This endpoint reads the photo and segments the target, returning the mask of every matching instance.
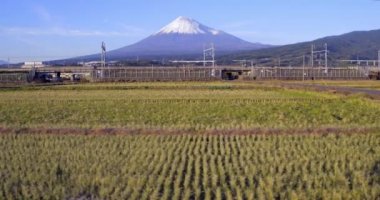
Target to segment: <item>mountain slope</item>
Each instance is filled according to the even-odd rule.
[[[0,61],[0,65],[7,65],[8,63],[8,62],[1,60]]]
[[[207,34],[186,35],[173,33],[174,34],[167,34],[157,35],[151,36],[143,40],[138,43],[109,52],[108,54],[110,57],[123,55],[127,56],[164,55],[176,55],[197,54],[201,55],[203,50],[205,46],[209,47],[212,42],[215,47],[217,52],[224,53],[229,52],[258,49],[267,47],[269,46],[258,44],[254,44],[246,42],[236,37],[223,33],[216,35],[211,36]]]
[[[213,43],[216,49],[217,54],[229,53],[233,52],[258,49],[271,46],[258,43],[252,43],[245,41],[227,33],[206,26],[192,19],[184,17],[179,17],[156,33],[132,45],[107,52],[107,59],[110,60],[120,59],[139,56],[140,58],[149,57],[176,56],[202,55],[204,47],[209,47]],[[85,57],[87,61],[92,58],[98,59],[98,55],[94,55],[87,57]]]
[[[294,59],[305,54],[310,56],[311,46],[313,43],[318,51],[319,50],[323,49],[323,45],[327,42],[329,53],[329,60],[348,59],[377,59],[377,53],[380,48],[380,30],[373,30],[371,31],[358,31],[336,36],[332,36],[319,39],[312,41],[288,45],[253,51],[249,51],[241,53],[233,54],[221,57],[220,59],[224,61],[246,59],[262,59],[267,58],[267,60],[271,60],[280,58],[283,59]]]

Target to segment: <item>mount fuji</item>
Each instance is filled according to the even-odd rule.
[[[146,58],[165,57],[191,56],[195,55],[198,56],[203,54],[203,49],[210,46],[211,42],[215,47],[217,55],[236,52],[240,51],[261,49],[269,47],[271,46],[258,43],[251,43],[238,38],[225,32],[208,27],[195,20],[180,16],[162,29],[150,36],[134,44],[107,52],[107,60],[117,60],[134,57]],[[84,60],[89,60],[87,55]],[[96,59],[98,59],[99,55],[96,55]]]

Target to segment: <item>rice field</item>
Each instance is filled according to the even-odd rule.
[[[304,136],[297,135],[267,136],[203,136],[199,135],[165,136],[150,135],[136,136],[95,136],[19,135],[0,135],[0,199],[175,199],[376,199],[380,198],[380,133],[359,135],[322,135]]]
[[[348,128],[379,127],[378,116],[380,116],[380,104],[375,101],[357,96],[350,97],[339,95],[307,91],[283,89],[254,84],[248,85],[244,83],[231,84],[223,83],[186,83],[154,83],[129,83],[125,84],[97,84],[31,88],[0,91],[0,127],[67,128],[111,128],[178,129],[206,130],[245,129],[264,128],[268,127],[281,129],[300,128],[312,128],[329,127]]]
[[[34,86],[0,89],[0,199],[206,199],[239,199],[380,199],[380,104],[377,100],[369,99],[359,95],[347,95],[281,88],[272,84],[243,82],[198,82],[166,83],[112,83],[48,86]],[[88,134],[86,130],[111,129],[128,130],[120,134]],[[267,135],[258,130],[273,129],[278,130]],[[76,130],[85,130],[82,134]],[[303,132],[310,129],[314,132]]]

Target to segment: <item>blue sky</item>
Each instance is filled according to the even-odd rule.
[[[380,1],[369,0],[275,0],[158,0],[1,0],[0,7],[0,39],[2,48],[0,48],[0,60],[7,60],[9,56],[10,61],[54,59],[96,53],[100,50],[101,41],[105,41],[108,49],[114,49],[134,43],[152,34],[179,16],[186,16],[194,19],[208,26],[228,32],[248,41],[279,45],[311,40],[321,37],[340,34],[356,30],[365,30],[380,29]]]

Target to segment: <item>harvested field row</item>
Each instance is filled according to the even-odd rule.
[[[2,180],[0,184],[0,199],[148,199],[301,199],[377,199],[380,195],[380,175],[378,170],[380,166],[380,135],[378,134],[311,136],[199,136],[194,135],[174,136],[77,136],[37,135],[0,135],[0,176]]]
[[[174,90],[157,90],[153,89],[135,90],[132,91],[128,90],[97,90],[81,91],[63,90],[65,91],[50,89],[52,90],[16,91],[0,91],[3,100],[36,99],[104,99],[106,100],[111,99],[248,99],[257,99],[255,98],[264,99],[309,98],[321,99],[322,98],[334,98],[334,95],[324,94],[319,93],[294,90],[275,89],[275,90],[270,89],[266,90],[262,89],[240,90],[241,89],[218,90],[200,90],[196,89],[192,90],[184,90],[180,89]]]
[[[129,102],[109,101],[99,102],[95,101],[77,102],[32,101],[28,102],[0,102],[0,125],[4,127],[58,127],[91,128],[121,127],[138,128],[142,127],[164,129],[172,128],[177,129],[194,129],[198,130],[209,129],[247,129],[261,127],[286,128],[333,127],[370,127],[378,125],[378,116],[380,116],[380,107],[377,103],[366,102],[360,99],[350,99],[341,101],[281,102],[274,103],[270,101],[261,103],[233,101],[209,102],[203,102],[189,103],[185,101],[175,102]]]
[[[337,99],[315,98],[274,98],[268,99],[264,98],[244,99],[197,99],[193,98],[191,99],[29,99],[31,100],[23,99],[3,99],[5,100],[0,99],[0,102],[7,103],[7,102],[18,103],[28,103],[36,101],[40,102],[51,103],[49,102],[55,103],[59,103],[94,102],[107,102],[128,103],[207,103],[211,102],[216,103],[276,103],[299,102],[310,102],[308,103],[317,102],[327,102],[325,103],[336,101],[344,101],[344,99]]]
[[[223,135],[227,136],[240,135],[332,135],[336,134],[341,135],[367,134],[380,132],[380,127],[352,128],[324,127],[314,128],[298,128],[300,129],[291,128],[286,129],[272,128],[239,129],[225,129],[205,130],[183,129],[160,129],[134,128],[98,128],[94,129],[86,128],[46,128],[42,127],[38,128],[18,128],[0,127],[0,134],[19,134],[21,135],[26,134],[45,135],[43,134],[52,135],[107,135],[111,136],[118,135],[186,135]]]

